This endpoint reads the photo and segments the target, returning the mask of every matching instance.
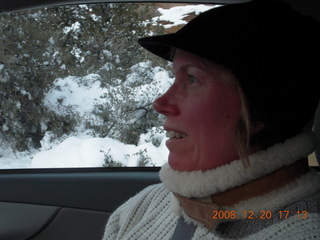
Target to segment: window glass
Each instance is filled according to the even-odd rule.
[[[205,5],[155,4],[116,4],[84,5],[30,10],[0,15],[0,168],[94,167],[133,166],[160,166],[166,161],[168,152],[165,146],[166,137],[162,127],[163,118],[152,109],[152,101],[162,94],[173,82],[173,77],[170,71],[170,64],[148,53],[137,44],[137,39],[146,36],[174,32],[199,13],[214,6]]]

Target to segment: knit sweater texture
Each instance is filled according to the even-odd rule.
[[[118,208],[111,216],[108,222],[103,239],[118,240],[149,240],[167,240],[171,239],[180,216],[184,218],[186,222],[197,225],[192,240],[219,239],[236,239],[251,240],[255,239],[262,240],[273,239],[278,240],[289,239],[293,240],[312,239],[320,239],[320,174],[312,170],[292,182],[268,194],[244,201],[234,206],[224,209],[235,210],[239,214],[246,210],[255,212],[254,219],[245,218],[224,220],[220,222],[214,230],[210,231],[201,224],[189,218],[180,207],[172,192],[177,192],[183,196],[193,198],[202,197],[207,194],[212,194],[236,187],[260,177],[267,173],[283,166],[291,164],[312,152],[314,147],[314,139],[310,133],[305,133],[283,144],[278,144],[270,149],[250,157],[251,169],[260,169],[256,171],[239,170],[233,164],[205,172],[177,173],[165,164],[160,173],[163,184],[152,185],[143,190]],[[220,178],[220,174],[227,176],[231,174],[230,179],[224,179],[227,183],[220,181],[216,184],[206,185],[203,181],[208,181],[214,174]],[[260,218],[260,211],[270,211],[270,215],[266,218]],[[195,177],[200,179],[195,182]],[[185,182],[179,182],[182,178]],[[198,190],[199,186],[205,186]]]

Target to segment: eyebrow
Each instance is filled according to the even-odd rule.
[[[205,61],[199,60],[200,61],[196,61],[196,64],[194,61],[188,62],[187,62],[180,67],[184,70],[185,70],[189,68],[194,67],[199,69],[203,71],[208,71],[209,69],[208,65],[204,63],[206,62]],[[174,63],[173,65],[173,72],[174,70]]]

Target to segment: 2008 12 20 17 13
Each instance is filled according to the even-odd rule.
[[[218,210],[220,211],[215,211],[211,212],[213,213],[212,219],[270,219],[274,217],[278,217],[280,219],[285,219],[292,216],[295,216],[300,219],[307,219],[308,217],[308,212],[306,211],[289,211],[285,210],[276,212],[269,211],[269,210],[265,211],[263,210],[258,212],[252,211],[240,211],[242,212],[223,210]]]

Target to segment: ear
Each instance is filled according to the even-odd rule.
[[[250,135],[253,136],[259,133],[259,132],[265,128],[265,124],[263,122],[259,121],[260,122],[255,122],[251,124],[250,129]]]

